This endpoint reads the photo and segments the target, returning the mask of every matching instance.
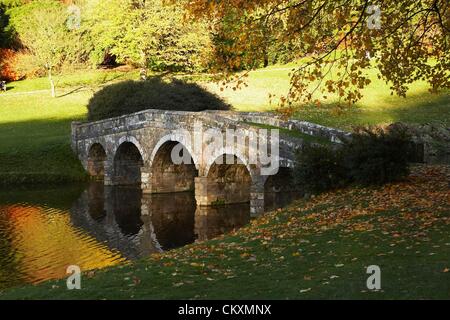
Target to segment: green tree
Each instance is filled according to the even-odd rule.
[[[199,70],[207,58],[211,46],[209,34],[204,24],[194,22],[187,25],[183,19],[184,9],[174,5],[164,5],[163,0],[149,0],[145,1],[127,0],[112,0],[110,1],[92,1],[88,7],[88,23],[92,39],[95,39],[95,49],[92,54],[93,61],[100,62],[106,52],[115,55],[119,62],[130,63],[142,67],[148,67],[155,70],[184,71],[190,71]]]
[[[31,2],[8,11],[11,17],[11,24],[15,31],[23,47],[32,55],[34,64],[38,67],[46,70],[50,85],[52,98],[56,96],[56,92],[53,76],[54,72],[59,68],[70,53],[68,52],[67,47],[70,42],[70,31],[67,27],[66,23],[68,15],[66,7],[57,1],[46,0],[37,2]]]
[[[9,22],[10,18],[7,12],[11,8],[19,6],[22,4],[20,0],[0,0],[0,48],[9,48],[13,47],[17,45],[14,40],[13,30],[11,28]]]

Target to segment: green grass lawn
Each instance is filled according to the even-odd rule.
[[[42,78],[19,81],[8,84],[9,89],[6,94],[0,92],[0,185],[19,184],[37,182],[65,182],[86,179],[85,175],[79,163],[70,150],[70,121],[85,119],[87,104],[94,91],[112,82],[138,78],[138,71],[96,70],[88,70],[56,77],[57,91],[57,98],[51,98],[47,78]],[[439,95],[430,95],[423,83],[415,83],[407,99],[391,96],[388,87],[376,78],[375,70],[371,76],[373,83],[365,91],[365,98],[356,106],[338,113],[331,99],[330,104],[320,107],[306,107],[299,109],[296,118],[334,127],[348,129],[354,125],[388,123],[398,121],[421,123],[433,121],[442,121],[450,126],[450,96],[448,91]],[[274,66],[249,73],[248,87],[237,91],[226,89],[222,92],[215,83],[204,83],[208,89],[220,95],[232,104],[237,111],[266,111],[276,108],[276,99],[272,105],[269,102],[269,93],[279,95],[286,93],[289,86],[289,71],[293,65],[287,66]]]
[[[102,86],[115,81],[130,79],[137,79],[137,71],[126,72],[112,71],[85,71],[63,76],[55,77],[57,88],[57,98],[51,97],[47,78],[40,78],[14,82],[8,85],[9,89],[6,94],[0,94],[0,186],[8,186],[12,184],[43,183],[63,183],[77,181],[86,179],[86,175],[80,163],[70,148],[70,125],[73,120],[85,120],[87,111],[86,106],[94,91]]]
[[[74,71],[74,72],[58,76],[59,75],[54,76],[54,80],[58,95],[58,90],[68,88],[76,89],[77,87],[96,88],[100,86],[106,85],[115,81],[120,81],[134,79],[138,79],[138,71],[95,70],[94,70],[85,70],[81,71]],[[49,86],[49,80],[45,77],[37,78],[18,81],[8,84],[8,93],[15,93],[46,90],[50,93]],[[68,93],[64,89],[60,94]]]
[[[195,243],[186,247],[151,257],[136,263],[98,271],[84,272],[82,278],[82,290],[68,291],[64,280],[46,282],[39,285],[7,290],[0,294],[1,299],[210,299],[450,299],[450,204],[448,197],[448,182],[450,178],[450,166],[417,166],[406,181],[377,188],[351,188],[323,194],[309,200],[301,200],[286,209],[274,211],[255,220],[248,226],[212,241]],[[366,288],[367,268],[370,264],[381,267],[381,290],[376,292],[370,291]]]

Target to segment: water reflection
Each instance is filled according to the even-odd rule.
[[[101,183],[91,183],[79,196],[79,191],[74,192],[72,187],[55,189],[30,191],[0,192],[0,289],[26,283],[37,283],[49,279],[65,277],[67,265],[78,265],[83,270],[102,268],[115,265],[147,256],[151,254],[181,247],[199,240],[208,240],[247,224],[250,220],[250,211],[249,204],[231,205],[220,207],[197,207],[193,193],[186,193],[143,195],[140,189],[128,187],[106,187]],[[274,195],[268,197],[268,207],[277,207],[289,201],[291,196]]]
[[[1,254],[0,259],[0,288],[23,283],[37,283],[48,279],[65,277],[67,265],[78,264],[83,270],[87,270],[106,267],[125,261],[119,252],[110,250],[95,239],[89,236],[82,230],[78,229],[71,224],[69,212],[51,208],[24,204],[0,206],[0,234],[1,238],[0,249]]]
[[[196,207],[194,193],[174,193],[170,194],[142,195],[141,189],[129,187],[105,187],[101,184],[92,184],[83,194],[73,207],[71,216],[74,225],[85,230],[99,241],[104,243],[113,250],[118,250],[128,259],[136,259],[153,253],[160,252],[184,246],[198,240],[206,240],[240,227],[248,223],[250,219],[250,209],[248,204],[234,205],[219,207]]]
[[[249,223],[250,219],[250,208],[249,204],[237,204],[233,205],[213,207],[197,207],[195,214],[195,232],[198,240],[202,241],[211,239],[220,235],[226,233],[243,226]]]
[[[173,194],[145,195],[142,200],[142,217],[146,230],[150,231],[154,240],[159,246],[160,250],[170,250],[191,243],[195,241],[194,227],[195,211],[196,206],[194,194],[190,193],[175,193]]]

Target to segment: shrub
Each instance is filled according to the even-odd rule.
[[[294,181],[297,186],[307,192],[314,193],[318,193],[343,186],[348,183],[345,172],[345,168],[343,163],[342,152],[339,150],[335,150],[329,146],[313,145],[306,144],[303,148],[297,155],[297,164],[294,169]]]
[[[207,91],[198,85],[193,83],[189,83],[179,80],[174,80],[167,82],[159,77],[156,77],[146,81],[128,81],[122,82],[108,86],[97,92],[90,100],[88,106],[88,116],[89,120],[94,121],[129,114],[148,109],[156,109],[182,111],[191,111],[195,112],[207,110],[230,110],[231,106],[223,101],[217,96]]]
[[[35,57],[31,54],[24,50],[20,50],[16,55],[13,64],[14,70],[17,76],[17,79],[29,78],[46,77],[46,71],[44,67],[37,66],[35,62]]]
[[[14,67],[14,63],[16,59],[16,54],[13,50],[9,49],[4,49],[0,48],[0,80],[10,81],[14,81],[19,79],[19,77],[17,73],[17,71]]]
[[[353,182],[364,185],[379,185],[400,180],[409,174],[409,161],[411,148],[410,138],[404,129],[399,128],[395,128],[384,130],[380,128],[373,127],[371,128],[357,128],[351,139],[344,143],[345,160],[349,178]]]
[[[345,186],[352,183],[360,185],[380,185],[400,180],[409,174],[409,162],[411,151],[410,138],[404,129],[398,128],[392,128],[384,130],[380,128],[357,128],[353,135],[340,148],[316,145],[306,145],[297,157],[297,164],[294,169],[295,175],[295,181],[298,186],[308,192],[317,193]]]

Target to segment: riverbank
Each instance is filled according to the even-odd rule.
[[[68,291],[64,280],[52,281],[37,285],[7,290],[0,293],[0,299],[212,299],[445,299],[450,299],[450,202],[449,196],[450,166],[416,166],[406,181],[377,188],[351,188],[323,194],[308,200],[297,201],[286,209],[274,211],[255,220],[248,226],[212,241],[200,242],[169,252],[152,256],[136,263],[97,271],[84,272],[82,276],[82,290]],[[381,269],[381,291],[370,292],[366,286],[368,265],[378,265]]]

